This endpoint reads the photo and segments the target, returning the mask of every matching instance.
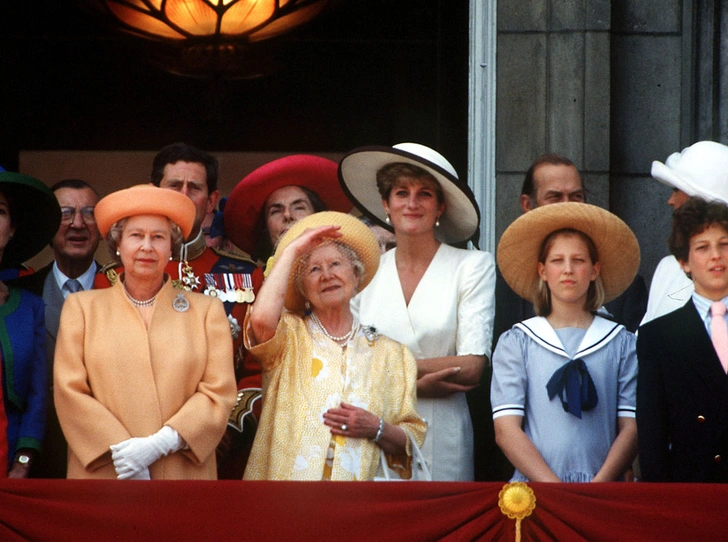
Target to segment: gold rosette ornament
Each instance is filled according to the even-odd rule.
[[[536,506],[536,498],[532,489],[522,482],[515,482],[504,485],[499,494],[499,499],[498,503],[502,513],[511,519],[516,519],[516,542],[520,542],[521,538],[521,521],[532,513]]]

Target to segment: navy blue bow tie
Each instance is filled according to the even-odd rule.
[[[581,419],[583,411],[592,410],[598,403],[597,392],[593,381],[583,360],[577,359],[570,361],[555,371],[546,386],[549,399],[553,399],[558,393],[565,411]]]

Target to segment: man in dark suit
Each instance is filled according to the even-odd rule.
[[[80,179],[65,179],[51,187],[61,207],[62,217],[59,229],[50,244],[55,257],[53,261],[33,274],[21,277],[11,282],[13,286],[26,289],[44,298],[45,305],[46,345],[47,351],[49,396],[43,454],[31,468],[31,477],[42,478],[65,478],[67,450],[66,443],[60,428],[53,403],[53,359],[61,309],[65,298],[72,292],[92,288],[99,266],[93,259],[101,237],[94,218],[94,208],[100,197],[92,186]]]
[[[728,206],[721,202],[692,198],[673,213],[673,230],[669,242],[671,252],[694,282],[695,290],[690,300],[682,307],[640,327],[637,345],[639,364],[637,395],[637,416],[640,464],[643,481],[656,482],[728,482],[728,329],[726,325],[725,305],[728,300]],[[720,334],[726,339],[720,343]]]

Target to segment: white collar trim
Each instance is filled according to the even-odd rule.
[[[613,340],[624,326],[598,316],[596,316],[584,336],[573,359],[585,356],[597,351]],[[536,316],[515,325],[544,348],[560,356],[571,359],[564,348],[558,336],[545,317]]]

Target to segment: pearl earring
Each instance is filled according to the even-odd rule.
[[[391,222],[389,214],[386,214],[385,222],[388,224],[391,224]]]
[[[120,253],[117,249],[116,254],[116,256],[120,256]]]
[[[435,224],[436,227],[439,227],[440,225],[439,217],[437,217]]]

